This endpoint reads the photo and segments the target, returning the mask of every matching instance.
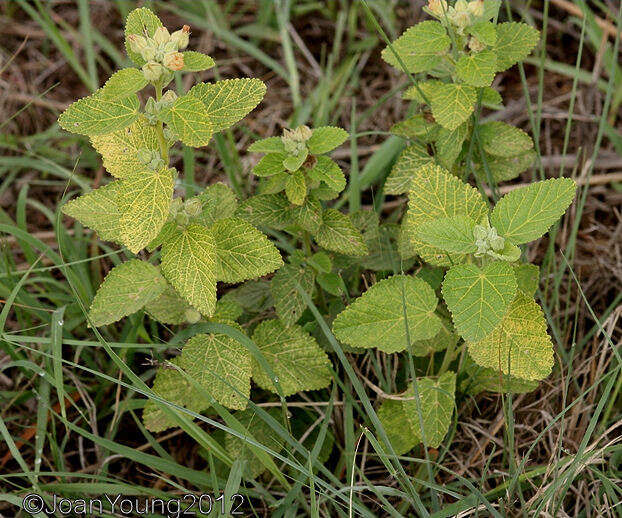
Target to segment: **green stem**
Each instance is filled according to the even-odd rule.
[[[161,157],[165,162],[168,167],[168,147],[164,136],[163,127],[163,122],[159,120],[156,127],[156,132],[159,140]],[[156,94],[156,101],[160,101],[162,97],[162,85],[159,83],[154,84]]]

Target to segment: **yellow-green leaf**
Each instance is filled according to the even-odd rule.
[[[189,95],[193,96],[204,103],[209,121],[214,131],[220,131],[229,127],[244,117],[259,104],[266,92],[266,88],[263,82],[254,78],[224,80],[213,83],[200,83],[196,85],[189,91]]]
[[[217,279],[223,281],[233,283],[259,277],[272,272],[282,266],[283,262],[280,254],[276,248],[265,235],[255,228],[250,223],[238,218],[227,218],[216,221],[211,229],[214,236],[218,260]]]
[[[393,51],[399,55],[408,72],[415,73],[428,71],[436,67],[440,59],[449,49],[451,41],[444,27],[438,21],[423,21],[405,31],[392,45],[393,50],[387,46],[382,52],[382,58],[391,65],[402,71],[402,66]]]
[[[211,119],[208,114],[204,104],[190,93],[176,99],[172,106],[162,112],[161,117],[169,126],[184,144],[193,147],[200,147],[206,145],[211,138],[215,130],[214,126]]]
[[[451,83],[444,83],[438,85],[430,94],[429,101],[430,99],[432,113],[436,121],[441,125],[449,130],[453,130],[466,121],[473,112],[476,99],[476,90],[473,86]]]
[[[384,188],[385,193],[395,195],[404,193],[410,190],[412,179],[417,169],[427,164],[434,164],[434,159],[428,153],[426,147],[422,144],[415,142],[403,150],[394,165],[389,175],[386,180]]]
[[[297,325],[287,327],[279,320],[266,320],[258,325],[253,334],[253,339],[273,372],[277,375],[283,395],[288,396],[300,391],[315,390],[327,387],[331,381],[331,364],[326,354],[320,347],[314,338]],[[270,376],[266,373],[257,360],[253,357],[252,364],[252,371],[253,381],[262,388],[277,393],[276,388]]]
[[[314,237],[318,245],[328,250],[334,251],[351,256],[366,256],[369,252],[361,234],[354,226],[348,216],[335,209],[328,209],[323,212],[322,217],[323,221],[322,225]]]
[[[499,234],[517,245],[535,240],[545,234],[548,230],[564,213],[574,198],[576,189],[576,183],[571,178],[555,178],[531,184],[511,191],[499,200],[491,215],[491,224],[496,227]]]
[[[164,242],[162,246],[162,272],[167,279],[184,298],[204,315],[209,317],[213,314],[216,302],[216,280],[217,260],[216,249],[213,235],[208,229],[200,225],[191,224],[183,230],[177,232],[171,239]]]
[[[126,68],[116,72],[109,78],[101,89],[97,93],[101,98],[121,99],[129,96],[143,89],[148,83],[143,74],[139,69],[133,68]]]
[[[377,348],[388,353],[402,351],[407,348],[409,341],[428,339],[434,337],[440,329],[440,321],[434,312],[438,303],[435,293],[425,281],[411,276],[396,275],[376,283],[338,315],[333,324],[333,331],[338,339],[354,347],[367,348]]]
[[[117,197],[117,203],[121,217],[120,223],[123,242],[132,252],[136,253],[145,247],[157,236],[168,217],[173,193],[174,174],[175,170],[171,168],[160,171],[146,170],[140,173],[135,173],[120,181]]]
[[[186,51],[181,54],[183,54],[184,62],[184,66],[182,70],[188,72],[195,72],[200,71],[207,70],[211,68],[215,65],[214,60],[209,56],[205,54],[199,52],[193,51]]]
[[[528,56],[538,43],[539,37],[539,31],[524,23],[510,22],[497,24],[497,40],[494,49],[497,55],[497,71],[502,71],[507,69]]]
[[[144,8],[135,9],[128,14],[125,26],[125,47],[128,55],[135,64],[142,66],[145,62],[141,55],[132,51],[128,41],[127,36],[131,34],[137,34],[143,36],[152,37],[156,29],[162,26],[162,23],[156,15],[149,8]]]
[[[133,259],[113,268],[108,274],[99,288],[92,302],[89,312],[89,318],[94,326],[101,326],[115,322],[123,317],[134,313],[161,294],[166,287],[166,282],[156,267],[144,261]]]
[[[469,85],[477,87],[483,87],[490,86],[495,76],[496,68],[496,56],[495,52],[489,50],[485,50],[480,52],[464,56],[459,59],[456,64],[456,73],[460,79]]]
[[[236,340],[224,334],[219,333],[215,334],[198,334],[192,337],[183,347],[180,361],[182,368],[210,394],[214,399],[227,408],[238,409],[245,409],[250,396],[251,356],[249,350]]]
[[[138,158],[138,151],[143,148],[152,151],[160,151],[159,143],[155,126],[150,125],[142,114],[137,120],[127,127],[107,134],[92,137],[91,142],[96,150],[102,155],[104,166],[109,173],[118,178],[124,178],[135,173],[139,173],[145,171],[145,166]]]
[[[550,374],[553,364],[553,346],[551,340],[546,331],[546,323],[542,311],[536,302],[520,293],[511,304],[506,314],[491,333],[480,341],[468,341],[469,352],[475,362],[479,365],[499,370],[506,374],[528,380],[537,380],[545,378]]]
[[[92,191],[81,196],[65,204],[62,209],[63,213],[77,220],[83,225],[88,227],[96,231],[101,239],[107,241],[111,241],[120,244],[123,242],[120,219],[121,215],[118,209],[117,202],[118,190],[120,182],[113,182],[105,186]]]
[[[515,296],[517,291],[516,279],[511,265],[505,262],[493,262],[481,269],[473,264],[463,264],[454,266],[447,271],[442,286],[443,297],[452,315],[453,321],[457,331],[466,341],[475,342],[481,340],[492,332],[502,319]]]
[[[287,326],[291,326],[297,322],[306,307],[306,304],[297,287],[298,284],[307,294],[311,295],[313,290],[315,279],[314,269],[299,267],[290,264],[286,264],[275,274],[271,281],[271,291],[277,315]]]
[[[70,105],[60,116],[58,120],[60,126],[67,131],[90,136],[100,135],[113,132],[124,128],[136,120],[139,114],[139,98],[134,94],[121,99],[109,98],[95,94],[79,100]]]

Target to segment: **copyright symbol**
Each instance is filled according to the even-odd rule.
[[[36,494],[29,494],[24,497],[22,503],[22,507],[24,511],[31,513],[38,513],[42,511],[45,504],[43,499],[40,495]]]

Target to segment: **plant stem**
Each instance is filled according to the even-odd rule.
[[[160,151],[161,157],[166,163],[168,168],[168,147],[164,136],[163,127],[163,121],[158,121],[156,128],[156,130],[160,146]],[[156,95],[156,101],[160,101],[162,97],[162,86],[159,82],[156,84],[154,84]]]

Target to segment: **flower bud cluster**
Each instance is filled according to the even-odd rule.
[[[293,130],[284,129],[281,139],[285,148],[286,152],[297,157],[306,150],[306,142],[311,137],[312,131],[308,126],[302,125]]]
[[[504,249],[505,243],[505,239],[499,235],[495,227],[480,225],[476,225],[473,232],[475,243],[477,250],[474,255],[478,257],[485,255],[490,255],[495,256]]]
[[[154,171],[162,169],[165,165],[165,161],[161,157],[159,151],[143,148],[138,150],[137,155],[139,161],[145,165],[149,169]]]
[[[170,218],[175,221],[179,227],[183,227],[187,226],[191,219],[197,217],[201,214],[203,207],[201,200],[197,198],[191,198],[183,202],[181,198],[178,197],[173,199],[170,208]]]
[[[170,81],[172,71],[182,70],[184,66],[184,56],[180,51],[187,47],[189,40],[190,28],[187,24],[172,34],[164,27],[158,27],[152,37],[136,34],[131,34],[127,37],[131,51],[139,53],[146,62],[142,68],[145,78],[152,83],[167,79]]]
[[[449,6],[446,0],[428,0],[428,4],[425,9],[430,14],[438,19],[443,23],[448,22],[454,26],[459,34],[462,34],[465,28],[471,24],[484,14],[484,0],[471,0],[468,2],[465,0],[457,0],[454,6]]]
[[[148,98],[145,105],[145,116],[150,124],[155,124],[158,120],[159,115],[163,109],[170,107],[174,103],[177,98],[176,93],[172,90],[167,90],[158,102],[152,97]]]

